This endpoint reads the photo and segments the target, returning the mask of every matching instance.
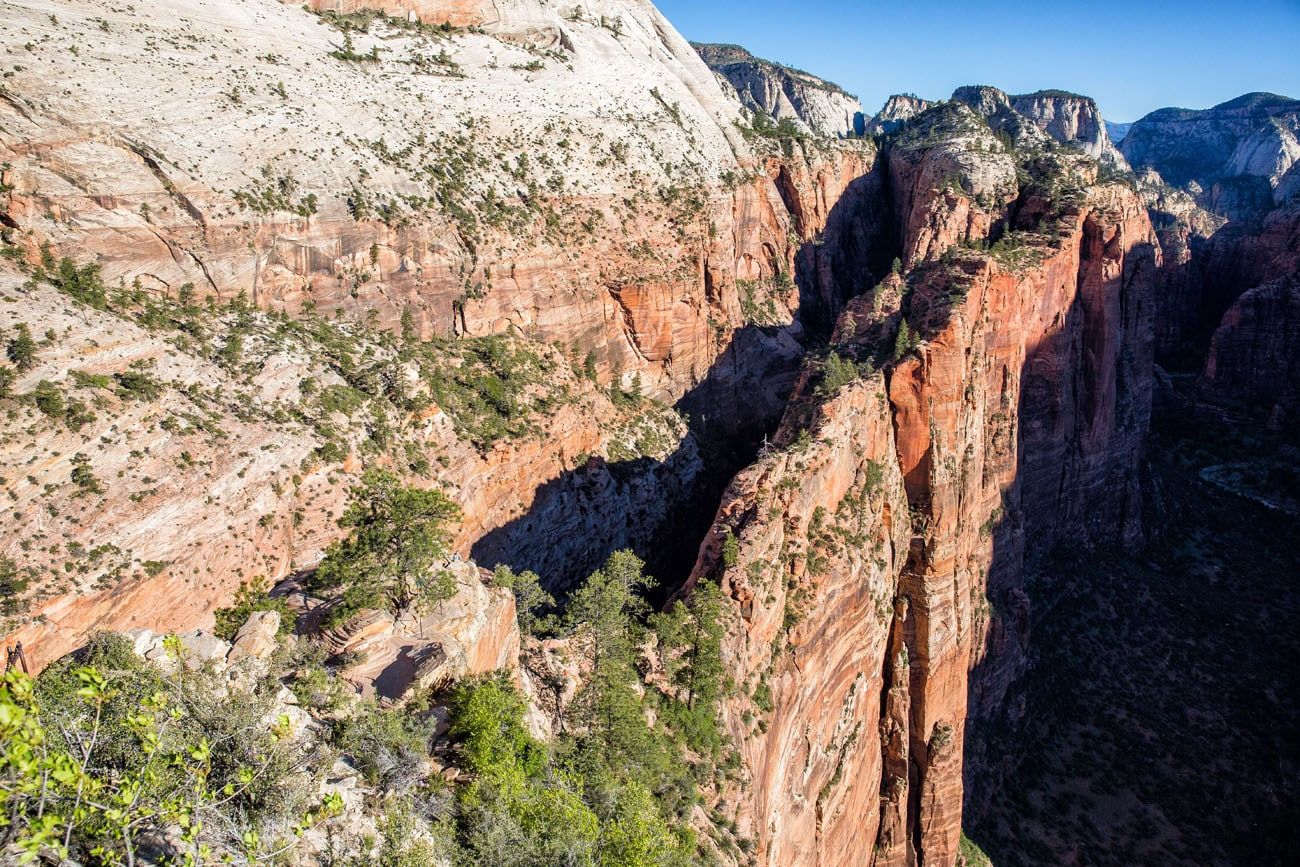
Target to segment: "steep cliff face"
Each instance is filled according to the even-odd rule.
[[[967,714],[1002,715],[1005,691],[1023,667],[1027,602],[1019,587],[1026,558],[1041,556],[1061,535],[1131,543],[1138,535],[1138,472],[1150,403],[1152,286],[1158,255],[1142,202],[1126,186],[1095,184],[1097,164],[1075,156],[1068,171],[1081,192],[1064,199],[1045,197],[1040,187],[1015,188],[1016,155],[989,148],[965,106],[946,106],[888,146],[885,153],[908,269],[847,306],[833,338],[834,359],[808,369],[769,454],[739,476],[727,493],[694,574],[718,577],[739,618],[728,636],[728,661],[747,690],[726,708],[749,778],[734,796],[738,825],[757,840],[760,864],[951,864],[958,856]],[[843,378],[843,358],[884,364],[884,370]],[[976,737],[974,749],[983,774],[998,764]],[[988,253],[978,249],[996,224],[1000,242]],[[930,219],[941,212],[967,215],[955,222]]]
[[[1163,364],[1190,369],[1204,362],[1210,336],[1238,297],[1264,282],[1297,272],[1296,206],[1293,198],[1300,182],[1295,166],[1300,150],[1296,137],[1300,116],[1300,101],[1256,92],[1202,111],[1163,108],[1134,123],[1121,148],[1139,171],[1139,184],[1159,233],[1165,260],[1157,296],[1157,340]]]
[[[871,117],[867,124],[868,133],[874,135],[893,132],[900,128],[906,120],[935,105],[934,101],[922,99],[912,94],[894,94],[889,97],[878,113]]]
[[[697,44],[692,44],[705,62],[734,88],[742,104],[753,111],[765,114],[777,121],[788,119],[801,128],[822,136],[839,137],[863,134],[865,121],[860,102],[837,85],[806,72],[757,57],[738,45]]]
[[[1167,108],[1152,112],[1133,124],[1120,147],[1134,169],[1155,168],[1166,181],[1180,187],[1195,182],[1208,198],[1214,196],[1214,185],[1221,185],[1217,197],[1239,209],[1251,202],[1246,192],[1230,188],[1250,185],[1251,179],[1262,185],[1265,199],[1294,164],[1300,152],[1295,143],[1300,121],[1300,101],[1272,94],[1253,92],[1205,110]]]
[[[1121,168],[1128,168],[1125,159],[1112,142],[1108,128],[1093,98],[1061,91],[1047,90],[1010,97],[1012,107],[1021,114],[1029,118],[1058,142],[1076,144],[1088,155]]]
[[[213,362],[238,314],[222,314],[177,354],[153,314],[91,310],[79,335],[65,298],[47,287],[28,293],[13,274],[4,325],[61,333],[14,389],[26,401],[42,379],[82,402],[102,399],[71,370],[111,380],[134,362],[157,365],[164,381],[240,393],[247,375],[260,384],[266,413],[201,401],[241,444],[231,451],[156,427],[141,460],[126,436],[94,448],[96,437],[195,411],[194,396],[182,394],[97,406],[99,423],[74,430],[31,411],[9,416],[11,425],[47,427],[59,454],[30,472],[15,445],[6,475],[23,515],[4,550],[31,568],[32,623],[19,636],[45,660],[69,651],[92,628],[202,628],[244,579],[280,578],[311,566],[330,539],[351,473],[370,460],[367,430],[396,429],[428,468],[419,475],[447,487],[463,508],[456,550],[537,570],[559,585],[587,573],[618,546],[646,551],[680,523],[685,505],[716,494],[718,469],[700,457],[700,435],[736,443],[734,462],[776,422],[799,368],[810,310],[826,319],[865,270],[841,250],[816,277],[817,238],[846,223],[875,157],[869,142],[747,142],[733,130],[741,110],[680,36],[646,3],[592,3],[563,16],[541,4],[330,4],[323,19],[274,1],[176,4],[117,10],[31,2],[14,4],[3,38],[30,60],[8,79],[0,104],[0,213],[5,252],[36,263],[40,246],[96,266],[110,290],[120,283],[174,312],[209,298],[306,318],[339,313],[426,338],[455,338],[432,370],[400,374],[417,392],[448,376],[481,349],[490,364],[517,359],[541,385],[500,400],[523,409],[509,436],[476,434],[455,405],[412,409],[375,399],[382,415],[348,418],[311,405],[297,426],[283,422],[331,388],[358,385],[344,360],[310,340],[289,360],[275,355],[276,320],[255,315],[243,369]],[[127,565],[101,554],[59,579],[31,541],[50,529],[38,506],[43,485],[65,486],[78,453],[105,483],[100,510],[113,524],[70,520],[87,501],[63,486],[58,533],[79,552],[113,545]],[[355,350],[380,368],[394,355],[373,332]],[[500,358],[481,339],[508,334],[512,350]],[[519,36],[540,19],[554,39]],[[217,510],[208,498],[217,479],[229,488]],[[106,481],[128,466],[140,485]],[[606,392],[644,396],[616,405]],[[148,47],[169,44],[185,62]],[[200,131],[219,127],[230,131],[216,141]]]
[[[241,291],[265,309],[374,312],[390,327],[409,309],[423,335],[515,331],[595,351],[602,372],[641,370],[647,388],[673,395],[704,373],[717,352],[706,321],[739,311],[729,285],[716,287],[720,300],[682,297],[714,250],[709,238],[735,239],[730,193],[718,181],[724,171],[740,175],[745,148],[731,126],[740,111],[691,49],[647,3],[592,3],[575,19],[536,3],[495,4],[496,24],[450,31],[374,16],[316,18],[295,6],[259,0],[249,4],[179,2],[104,14],[93,5],[20,3],[10,10],[6,49],[30,55],[22,71],[7,79],[0,160],[13,172],[8,218],[29,250],[42,240],[101,262],[108,280],[139,278],[148,290],[173,291],[183,283],[227,299]],[[516,40],[511,21],[544,17],[555,40]],[[713,268],[729,273],[766,238],[742,237]],[[643,298],[650,324],[629,327],[621,310]],[[148,48],[180,39],[191,45],[178,57]],[[218,146],[197,131],[227,129]],[[460,9],[458,5],[425,3],[418,11]]]
[[[1264,419],[1272,429],[1292,431],[1300,430],[1300,280],[1293,276],[1260,285],[1242,294],[1224,316],[1211,341],[1200,383],[1202,394],[1217,404],[1238,408],[1250,417]]]

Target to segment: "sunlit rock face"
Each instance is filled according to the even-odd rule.
[[[963,104],[921,118],[886,150],[901,248],[911,268],[846,305],[833,336],[836,352],[884,366],[828,393],[820,362],[807,366],[770,451],[736,478],[724,499],[693,574],[719,581],[738,615],[727,640],[727,661],[743,689],[727,706],[728,725],[741,747],[748,778],[732,795],[738,829],[757,841],[760,864],[952,864],[958,856],[967,716],[1015,714],[1003,699],[1025,662],[1024,564],[1061,540],[1131,544],[1140,538],[1140,471],[1151,397],[1153,284],[1160,253],[1142,201],[1124,184],[1096,184],[1097,164],[1083,156],[1069,158],[1085,193],[1065,204],[1017,194],[1013,159]],[[992,226],[1008,223],[1047,233],[1022,239],[1034,251],[980,250]],[[977,738],[975,762],[996,775],[997,760]],[[916,345],[894,341],[905,320]]]
[[[740,135],[741,104],[651,5],[635,2],[588,3],[577,13],[540,4],[317,4],[324,16],[272,0],[238,3],[177,1],[119,10],[65,3],[54,17],[37,1],[13,4],[0,41],[31,58],[6,81],[0,114],[0,210],[7,246],[34,264],[41,251],[99,265],[106,283],[172,298],[235,300],[270,313],[342,315],[424,338],[508,337],[542,358],[546,392],[565,397],[533,421],[530,433],[478,447],[439,405],[389,419],[423,448],[434,473],[418,483],[446,486],[464,510],[452,544],[467,555],[484,541],[488,562],[520,562],[557,582],[585,574],[618,546],[648,547],[696,490],[703,464],[688,420],[714,437],[758,440],[779,418],[806,344],[805,300],[832,317],[849,281],[864,279],[855,257],[817,247],[822,233],[847,232],[841,199],[857,200],[876,156],[870,143],[809,141],[788,149]],[[19,274],[5,272],[7,323],[65,332],[15,386],[26,395],[44,378],[68,391],[72,369],[110,379],[134,363],[152,365],[172,386],[157,401],[104,403],[95,428],[72,432],[28,409],[9,423],[41,430],[58,457],[26,469],[28,436],[10,439],[19,530],[5,540],[17,563],[45,572],[53,556],[32,547],[32,533],[53,533],[79,550],[114,545],[131,567],[103,558],[81,570],[33,581],[34,619],[20,634],[39,659],[57,658],[94,628],[202,628],[245,580],[277,580],[313,566],[332,537],[361,455],[303,470],[321,444],[317,430],[281,417],[307,400],[301,381],[325,388],[346,384],[309,346],[284,349],[249,343],[257,394],[207,406],[231,441],[198,445],[168,430],[133,433],[193,408],[179,383],[239,395],[246,385],[210,358],[101,310],[74,313],[53,289],[22,294]],[[65,488],[57,519],[39,512],[45,484],[65,485],[78,452],[107,483],[98,518],[73,520],[81,504]],[[657,405],[633,410],[611,403],[609,388],[637,389]],[[363,362],[380,362],[392,352],[374,344],[362,347]],[[795,284],[796,269],[815,275],[805,289]]]
[[[695,48],[707,64],[734,88],[742,104],[777,121],[789,120],[799,128],[819,135],[833,138],[864,134],[865,122],[860,102],[837,85],[809,73],[756,57],[738,45],[694,44]]]

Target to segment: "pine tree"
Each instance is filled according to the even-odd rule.
[[[395,473],[373,467],[363,475],[360,486],[353,489],[351,502],[338,524],[351,530],[349,536],[331,545],[309,584],[315,590],[343,590],[343,603],[330,614],[330,625],[341,622],[361,608],[384,606],[400,610],[417,603],[449,598],[454,592],[454,585],[446,574],[431,572],[436,561],[446,555],[448,536],[446,524],[460,513],[456,504],[440,491],[403,486]]]
[[[635,659],[638,645],[645,631],[637,620],[648,612],[648,607],[637,591],[653,584],[643,574],[644,562],[631,552],[626,550],[613,553],[602,569],[592,574],[568,602],[567,621],[571,629],[588,640],[591,668],[590,679],[575,701],[573,709],[577,720],[603,748],[607,756],[634,757],[645,752],[642,743],[648,733],[642,713]]]
[[[17,334],[9,340],[6,349],[8,358],[20,372],[28,371],[34,366],[36,358],[36,346],[28,327],[25,323],[18,323],[17,328]]]
[[[407,343],[415,342],[417,335],[416,327],[414,317],[410,307],[408,306],[403,309],[400,322],[400,327],[402,340]]]
[[[717,725],[719,706],[724,691],[726,678],[721,656],[722,640],[725,634],[721,593],[717,585],[707,580],[700,580],[692,590],[686,601],[678,600],[668,611],[655,617],[655,626],[669,679],[677,691],[676,705],[672,710],[675,724],[691,748],[704,755],[713,755],[721,745],[722,736]]]
[[[917,338],[910,328],[906,318],[901,320],[894,346],[894,360],[899,360],[917,346]]]

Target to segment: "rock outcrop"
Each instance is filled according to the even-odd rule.
[[[323,636],[330,653],[347,660],[338,677],[354,685],[362,695],[398,700],[414,689],[438,690],[466,677],[505,670],[519,677],[520,641],[514,597],[509,590],[492,585],[490,575],[470,561],[454,558],[434,568],[452,577],[454,594],[423,611],[408,611],[399,619],[384,611],[364,610]]]
[[[936,102],[923,99],[913,94],[894,94],[887,99],[880,111],[870,118],[866,127],[868,134],[875,135],[893,132],[900,128],[904,122],[929,108],[934,106]]]
[[[1090,156],[1118,168],[1127,168],[1127,162],[1111,140],[1108,127],[1101,115],[1096,103],[1092,98],[1057,90],[1045,90],[1029,94],[1010,96],[1010,103],[1015,110],[1032,121],[1060,143],[1077,145]]]
[[[1214,403],[1236,409],[1248,417],[1264,420],[1272,429],[1300,431],[1300,279],[1292,276],[1260,285],[1242,294],[1225,314],[1211,341],[1200,383],[1201,393]]]
[[[839,137],[864,134],[866,121],[860,102],[837,85],[806,72],[754,56],[742,47],[734,45],[692,43],[707,64],[734,88],[742,104],[753,111],[765,114],[777,121],[789,119],[800,128],[822,136]]]
[[[1095,185],[1096,162],[1071,157],[1086,195],[1063,203],[1015,187],[1015,157],[985,143],[968,108],[954,103],[922,119],[885,153],[910,273],[891,277],[843,310],[833,344],[836,354],[886,365],[833,391],[815,365],[806,372],[769,455],[739,475],[727,493],[694,574],[717,578],[735,607],[726,660],[746,692],[727,706],[727,720],[742,749],[747,778],[734,795],[737,826],[756,840],[760,864],[953,864],[957,856],[968,713],[1015,716],[1003,697],[1024,663],[1026,598],[1019,588],[1026,560],[1041,556],[1061,537],[1132,544],[1139,535],[1139,469],[1151,396],[1151,291],[1158,254],[1142,201],[1122,184]],[[1010,233],[989,254],[978,250],[992,225]],[[997,766],[977,737],[973,743],[981,772]],[[916,217],[944,212],[968,215],[955,222]]]

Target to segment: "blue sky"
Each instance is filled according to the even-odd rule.
[[[891,92],[913,92],[927,98],[945,98],[960,84],[991,84],[1013,93],[1058,87],[1096,97],[1107,120],[1130,121],[1164,105],[1201,109],[1250,91],[1270,91],[1300,98],[1300,0],[1126,0],[980,2],[976,0],[910,0],[842,2],[823,0],[655,0],[657,6],[689,40],[739,43],[756,54],[816,73],[859,95],[867,112],[875,112]]]

